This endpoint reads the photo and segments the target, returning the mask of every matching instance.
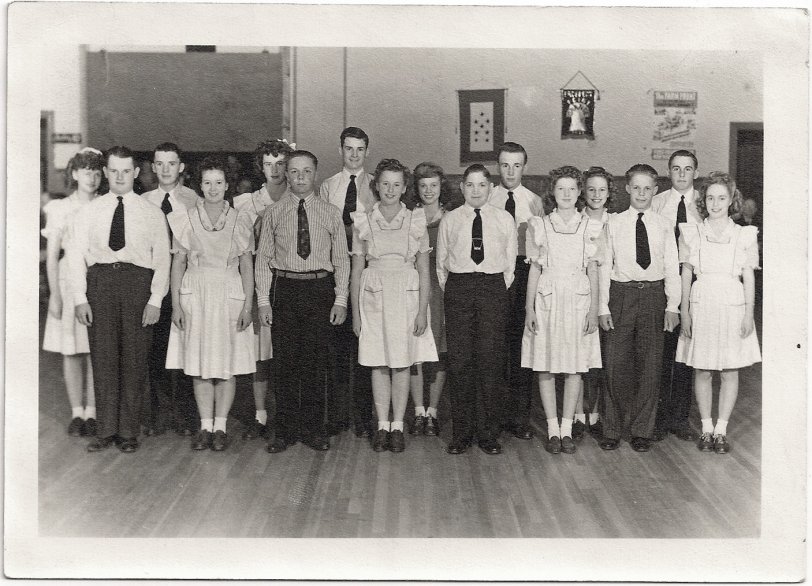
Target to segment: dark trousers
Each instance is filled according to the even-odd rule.
[[[585,413],[599,412],[602,407],[607,384],[606,377],[606,372],[604,368],[593,368],[583,375],[584,389],[583,405]],[[606,344],[607,332],[600,328],[598,330],[599,334],[601,354],[604,360],[607,354],[607,349]]]
[[[509,311],[507,319],[506,336],[508,352],[506,381],[508,380],[505,415],[508,424],[516,424],[526,426],[529,422],[532,398],[532,369],[521,367],[522,342],[526,315],[525,308],[527,284],[529,272],[529,265],[524,262],[526,257],[520,256],[516,260],[514,281],[508,291],[509,303]]]
[[[286,437],[323,435],[324,428],[325,402],[324,389],[328,359],[328,340],[332,334],[329,315],[335,299],[333,276],[309,280],[281,278],[275,276],[271,293],[273,312],[272,336],[274,341],[275,361],[279,362],[278,377],[274,385],[276,400],[275,431],[278,436]]]
[[[347,308],[347,320],[342,325],[334,327],[330,339],[330,363],[329,382],[327,392],[327,415],[328,423],[338,425],[352,422],[356,425],[369,426],[372,420],[371,368],[358,364],[358,339],[353,330],[351,306]]]
[[[508,314],[508,294],[502,274],[466,273],[462,274],[450,273],[446,284],[444,298],[448,353],[448,364],[454,441],[470,440],[476,435],[480,439],[496,439],[501,429],[505,355],[505,331]]]
[[[147,375],[147,359],[152,337],[152,326],[142,327],[143,311],[149,299],[153,271],[126,263],[96,264],[87,269],[87,296],[92,312],[92,326],[88,329],[97,408],[98,437],[107,438],[116,435],[126,438],[134,438],[139,435],[141,398]]]
[[[662,280],[644,288],[635,288],[613,281],[610,287],[609,308],[614,326],[607,334],[605,364],[608,384],[604,402],[603,435],[610,439],[620,439],[625,428],[625,418],[629,416],[631,436],[649,438],[653,436],[659,392],[659,385],[662,362],[664,313],[666,301]]]
[[[688,365],[675,361],[675,356],[681,329],[678,325],[673,332],[664,332],[664,342],[660,389],[656,423],[658,429],[667,430],[688,424],[693,391],[693,369]]]
[[[151,427],[168,427],[176,429],[196,429],[199,418],[193,392],[192,379],[178,369],[167,370],[165,366],[171,325],[172,308],[171,295],[166,295],[162,303],[159,321],[153,327],[153,336],[149,356],[149,385],[150,389],[149,408],[149,420]]]

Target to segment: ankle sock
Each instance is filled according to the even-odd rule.
[[[727,420],[718,419],[715,427],[713,431],[714,435],[726,435],[726,431],[728,422]]]
[[[84,409],[81,407],[74,407],[76,408],[72,408],[72,418],[83,418],[84,420]]]
[[[267,411],[265,410],[257,410],[256,412],[255,419],[262,425],[266,425],[267,421]]]
[[[390,430],[393,431],[399,431],[403,432],[404,426],[404,422],[402,421],[392,421]]]
[[[580,421],[580,422],[585,424],[586,420],[585,413],[581,412],[583,413],[576,413],[574,416],[574,421]],[[563,423],[563,418],[562,420],[562,425]]]
[[[590,425],[594,425],[595,424],[600,420],[599,415],[598,413],[590,413],[589,416],[589,421]]]
[[[201,430],[211,432],[213,431],[214,420],[213,418],[207,419],[205,419],[201,418]]]
[[[379,421],[378,424],[378,430],[390,431],[390,422],[388,421]]]
[[[226,432],[226,425],[227,417],[214,417],[214,431],[221,431]]]
[[[546,420],[547,422],[548,434],[548,438],[551,438],[555,436],[561,437],[561,433],[559,423],[557,418],[551,418]]]
[[[96,407],[94,406],[86,406],[84,409],[84,419],[95,419],[96,417]]]
[[[705,419],[701,419],[702,433],[714,433],[714,428],[712,418]]]
[[[572,427],[573,421],[572,419],[562,418],[560,427],[561,437],[568,437],[566,436],[572,437]]]
[[[432,417],[436,419],[437,417],[437,409],[433,407],[430,407],[426,409],[426,415]]]
[[[415,407],[415,416],[421,416],[425,417],[426,415],[426,411],[425,407],[421,406],[417,407]]]

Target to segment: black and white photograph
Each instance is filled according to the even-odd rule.
[[[806,577],[807,197],[809,190],[809,13],[796,8],[718,8],[29,2],[9,5],[8,22],[4,571],[11,578],[562,581],[797,582]]]

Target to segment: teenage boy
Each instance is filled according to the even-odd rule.
[[[145,435],[161,435],[170,427],[181,435],[190,436],[196,428],[199,420],[195,403],[191,378],[178,369],[167,370],[165,366],[171,322],[172,308],[171,295],[167,294],[162,301],[159,319],[153,328],[153,338],[148,363],[150,386],[150,412]],[[180,148],[175,143],[165,142],[155,147],[151,167],[157,179],[158,188],[141,194],[143,198],[161,209],[165,216],[175,210],[184,210],[194,208],[199,198],[196,192],[180,184],[180,175],[185,169]],[[172,230],[167,227],[170,239]]]
[[[107,152],[104,173],[109,182],[110,192],[88,203],[76,216],[72,225],[72,244],[67,253],[70,284],[75,296],[75,313],[78,320],[88,328],[97,407],[97,436],[86,448],[91,452],[101,451],[116,443],[123,453],[135,452],[139,446],[141,396],[147,377],[147,361],[152,335],[152,327],[159,319],[162,302],[168,291],[170,259],[166,222],[162,211],[134,192],[133,183],[138,174],[133,153],[126,147],[115,146]]]
[[[509,212],[487,203],[491,195],[490,174],[484,166],[475,163],[465,170],[460,187],[465,199],[465,204],[447,213],[441,221],[438,232],[436,265],[439,283],[444,292],[444,299],[450,380],[453,434],[446,451],[450,454],[463,454],[476,435],[479,448],[487,454],[501,454],[501,446],[497,440],[501,429],[500,406],[504,387],[505,345],[505,332],[508,316],[508,290],[514,279],[517,239],[515,223]]]
[[[681,293],[677,247],[672,225],[665,218],[651,211],[651,201],[657,190],[657,172],[647,164],[636,164],[626,172],[626,190],[630,197],[630,208],[609,218],[605,229],[607,248],[605,261],[600,267],[600,325],[607,334],[605,364],[608,382],[603,414],[603,435],[599,446],[606,451],[616,449],[624,432],[624,415],[629,414],[631,425],[631,447],[637,452],[649,451],[655,424],[663,346],[663,331],[672,332],[679,323],[679,308]]]
[[[267,208],[263,219],[255,267],[260,321],[266,326],[273,326],[272,336],[277,343],[278,379],[275,385],[276,397],[275,437],[266,445],[269,453],[281,452],[301,438],[305,445],[317,451],[329,450],[329,442],[324,435],[324,383],[328,359],[327,348],[331,325],[337,326],[345,322],[346,314],[350,266],[345,233],[339,209],[315,195],[314,188],[318,161],[309,151],[295,150],[289,154],[287,166],[288,193],[276,204]]]
[[[491,204],[510,213],[515,224],[518,242],[518,253],[515,260],[515,278],[509,290],[509,310],[507,328],[507,343],[508,347],[507,374],[508,395],[506,399],[505,426],[518,439],[532,439],[534,435],[529,425],[532,391],[532,369],[521,368],[521,350],[525,321],[525,298],[530,265],[526,263],[525,244],[528,219],[533,216],[544,216],[542,198],[521,184],[527,161],[527,153],[521,144],[506,141],[499,149],[498,158],[500,185],[494,189],[490,200]]]
[[[357,363],[358,340],[353,331],[352,312],[348,310],[349,319],[341,326],[333,329],[330,347],[331,364],[327,414],[329,435],[334,435],[349,428],[351,417],[354,423],[356,437],[370,438],[372,433],[372,398],[370,369]],[[323,182],[319,193],[321,198],[342,210],[342,221],[346,232],[347,248],[351,250],[353,222],[350,214],[356,211],[363,212],[371,210],[376,200],[370,186],[373,176],[365,171],[364,166],[369,150],[369,137],[361,128],[347,127],[340,133],[340,151],[343,162],[343,170]],[[352,373],[352,389],[350,383],[350,373]]]
[[[288,155],[293,151],[295,144],[290,145],[284,138],[262,141],[254,151],[254,164],[265,178],[265,182],[258,191],[237,195],[233,201],[235,209],[250,216],[255,227],[255,237],[258,233],[267,208],[282,199],[287,190],[286,168]],[[253,376],[253,393],[255,408],[255,416],[242,434],[245,439],[253,439],[259,437],[267,439],[269,435],[267,396],[271,377],[272,365],[270,360],[273,354],[271,328],[259,323],[258,310],[254,318],[255,343],[257,360],[256,371]]]
[[[669,431],[682,440],[694,441],[698,438],[689,426],[689,417],[693,394],[693,368],[683,363],[674,361],[681,329],[678,325],[673,331],[665,334],[660,394],[654,436],[658,441],[664,438]],[[676,150],[669,158],[669,175],[671,182],[671,187],[668,191],[655,195],[652,201],[652,210],[666,218],[670,223],[675,234],[675,239],[679,237],[678,223],[702,224],[702,218],[697,209],[694,182],[698,175],[698,160],[692,152],[685,150]]]

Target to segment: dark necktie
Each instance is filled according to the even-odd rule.
[[[125,230],[124,215],[123,196],[117,196],[118,202],[114,212],[110,230],[109,241],[108,243],[110,248],[114,251],[121,250],[125,245]]]
[[[161,204],[161,209],[165,216],[172,212],[173,209],[170,200],[169,202],[170,194],[166,193],[164,198]],[[172,232],[170,227],[168,227],[168,232],[170,243],[170,248],[172,243]]]
[[[475,213],[476,214],[472,225],[472,235],[471,258],[477,264],[483,263],[484,257],[484,250],[483,233],[481,211],[478,207],[474,209]]]
[[[300,199],[298,207],[297,254],[303,259],[307,259],[310,253],[310,239],[307,213],[305,209],[305,201]]]
[[[512,191],[508,191],[507,196],[508,194],[508,199],[505,204],[505,210],[509,212],[515,221],[515,203],[514,194]]]
[[[343,222],[345,225],[349,225],[353,223],[352,219],[350,214],[356,211],[357,205],[357,187],[355,181],[356,175],[350,175],[350,181],[347,188],[343,213]]]
[[[679,238],[679,224],[687,222],[687,216],[685,202],[685,198],[683,194],[678,205],[677,211],[675,231],[675,235],[678,242]]]
[[[650,266],[651,259],[646,227],[643,221],[643,213],[639,211],[636,223],[636,263],[645,270]]]

